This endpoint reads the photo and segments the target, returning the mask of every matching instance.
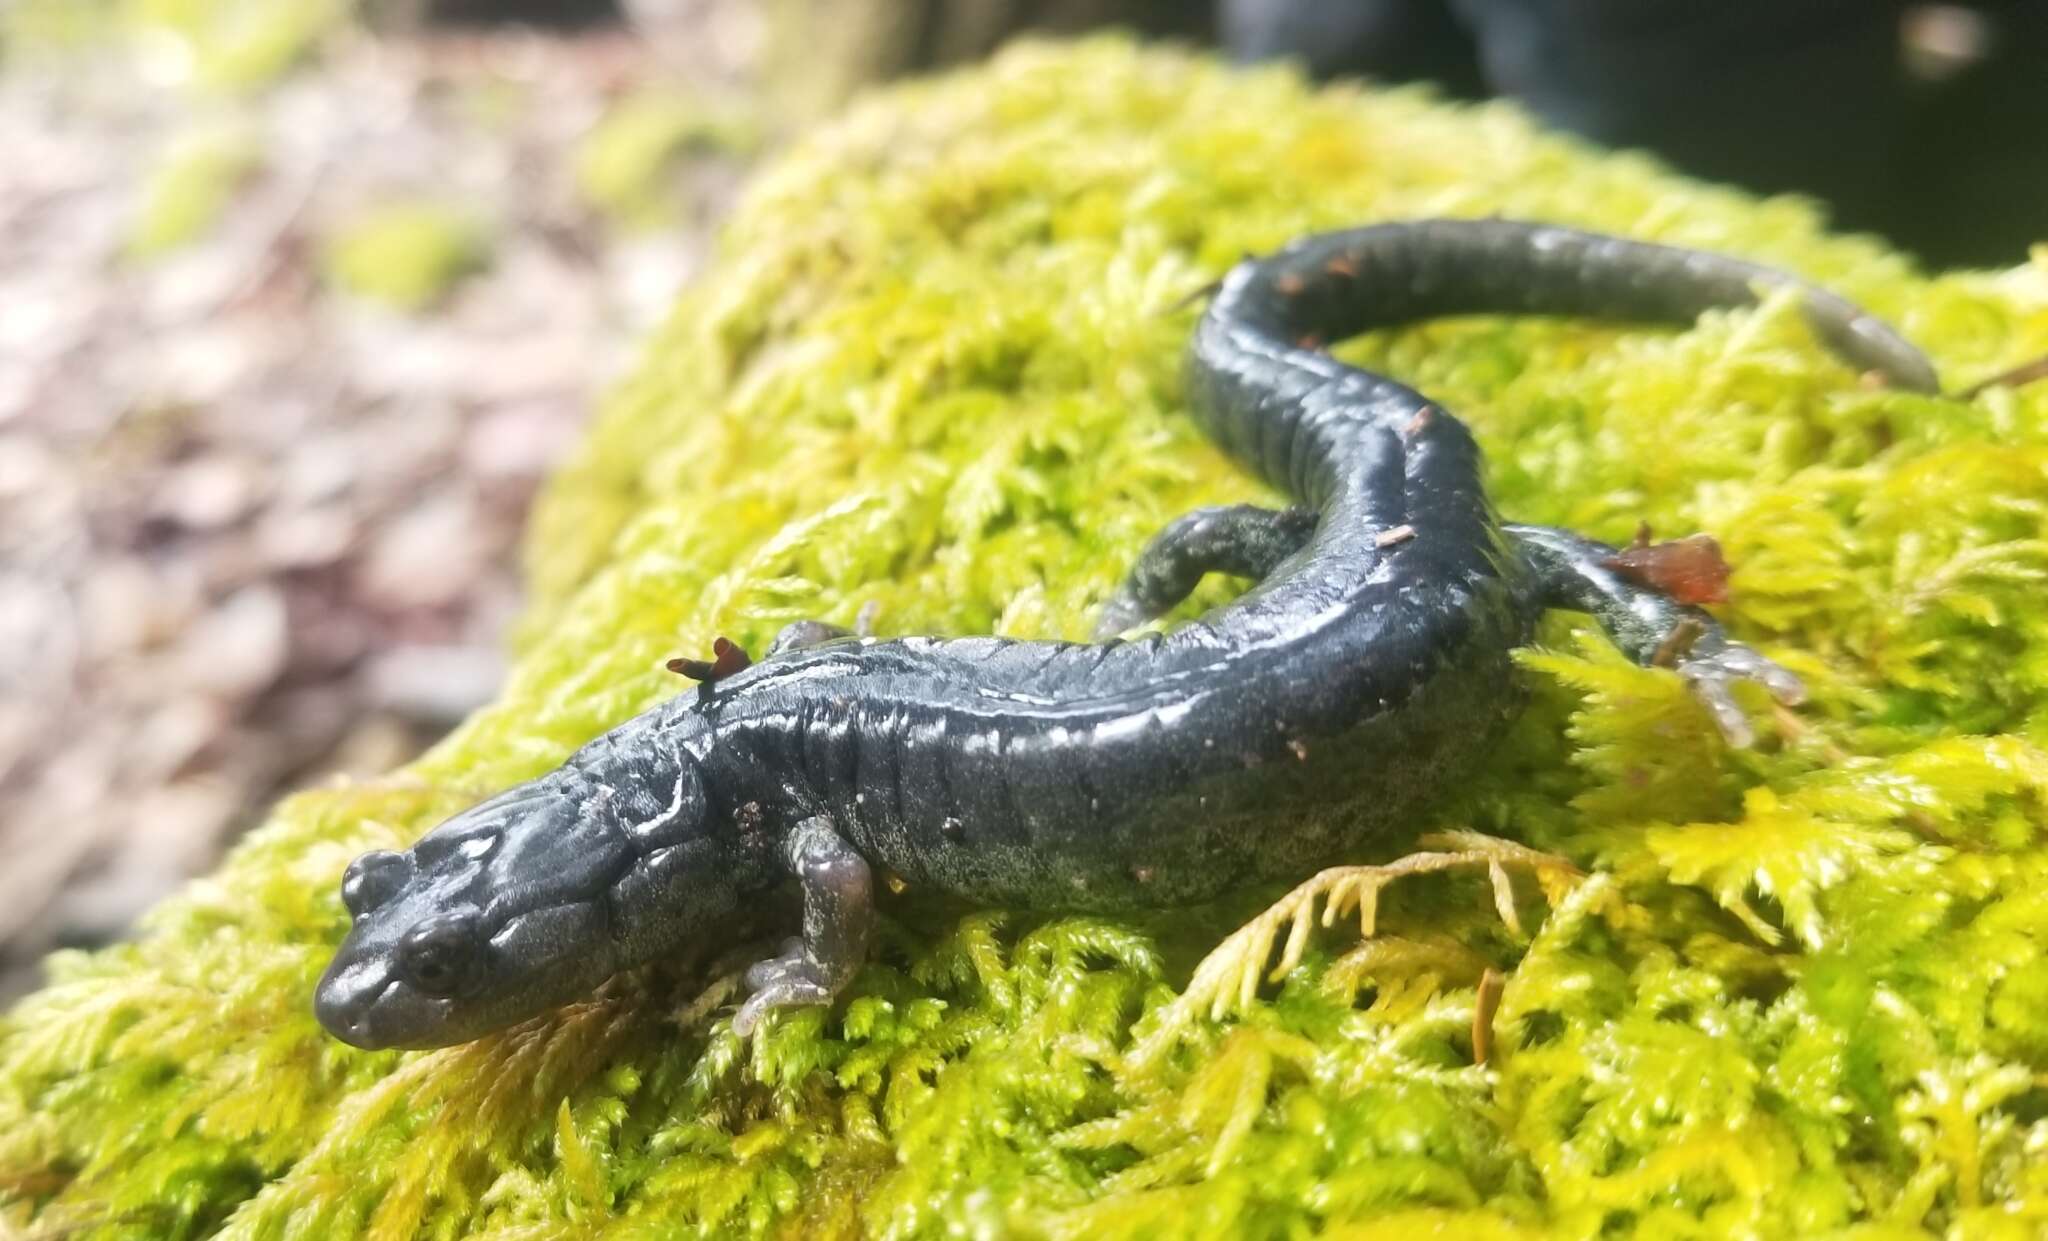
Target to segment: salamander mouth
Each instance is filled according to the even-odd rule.
[[[368,1050],[379,1049],[382,1045],[374,1034],[374,1019],[380,1003],[399,982],[397,978],[388,978],[364,999],[340,991],[327,985],[325,979],[316,993],[315,1004],[316,1017],[330,1034],[348,1044]]]
[[[388,964],[373,959],[351,960],[345,954],[339,955],[315,988],[314,1012],[322,1027],[339,1040],[365,1050],[441,1045],[452,1040],[445,1033],[451,1001],[425,995],[405,983]]]

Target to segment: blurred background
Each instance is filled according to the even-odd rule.
[[[281,793],[342,774],[383,772],[416,753],[493,694],[518,593],[516,538],[530,497],[634,346],[708,256],[712,234],[750,166],[869,82],[975,60],[1016,34],[1116,26],[1252,59],[1289,58],[1319,77],[1426,83],[1456,98],[1513,97],[1551,123],[1611,146],[1645,148],[1698,175],[1823,198],[1841,226],[1880,233],[1934,265],[2014,265],[2048,228],[2048,3],[1908,4],[1869,0],[442,0],[0,0],[0,1003],[32,987],[45,951],[117,940],[152,902],[211,863]]]

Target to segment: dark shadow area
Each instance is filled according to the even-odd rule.
[[[1933,264],[2011,265],[2048,231],[2048,140],[2048,4],[2025,0],[1922,5],[1886,0],[1218,0],[1220,39],[1238,59],[1294,58],[1322,77],[1360,75],[1391,82],[1430,81],[1456,97],[1512,97],[1548,124],[1613,148],[1649,150],[1691,174],[1767,192],[1800,192],[1826,201],[1840,227],[1880,233]]]
[[[617,0],[417,0],[426,23],[448,26],[477,26],[512,24],[559,30],[573,30],[618,23],[624,16]]]

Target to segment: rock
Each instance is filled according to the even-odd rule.
[[[506,673],[503,659],[493,650],[474,647],[407,645],[380,651],[371,658],[366,672],[370,700],[378,707],[412,722],[444,729],[453,726],[490,701]]]
[[[197,601],[172,576],[152,571],[144,559],[133,556],[110,556],[87,568],[78,593],[78,621],[88,659],[97,664],[128,656],[175,636],[197,611]]]
[[[183,636],[175,650],[173,674],[197,691],[228,699],[250,696],[272,683],[285,667],[289,644],[283,595],[275,586],[259,583],[242,588],[206,614]]]
[[[232,781],[201,779],[163,786],[146,792],[128,810],[145,828],[135,834],[136,845],[111,854],[106,865],[65,889],[52,908],[52,934],[56,942],[69,946],[100,946],[122,938],[139,915],[185,882],[183,877],[213,857],[241,805],[241,788]]]
[[[508,404],[474,419],[463,441],[463,458],[470,473],[485,479],[535,479],[568,452],[581,421],[578,402],[567,399],[552,402],[537,400]]]
[[[456,602],[474,581],[478,567],[490,553],[474,502],[465,494],[434,496],[411,508],[374,536],[359,570],[358,583],[365,595],[383,607],[402,610],[431,608]]]
[[[254,461],[226,453],[211,453],[179,465],[161,482],[152,506],[156,514],[190,530],[209,531],[226,527],[246,517],[257,504],[263,485],[260,468]]]
[[[256,549],[264,564],[272,570],[301,570],[335,564],[353,549],[359,537],[359,521],[345,504],[331,504],[300,508],[275,508],[262,515],[255,533]]]
[[[119,739],[122,781],[141,796],[155,783],[173,779],[188,771],[196,758],[219,743],[229,730],[235,715],[231,705],[205,693],[188,692],[153,705],[137,704],[134,709],[142,712]]]

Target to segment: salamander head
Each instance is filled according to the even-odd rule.
[[[620,934],[618,897],[648,888],[648,870],[702,842],[703,799],[694,764],[683,760],[600,779],[572,764],[456,815],[425,835],[410,850],[370,852],[350,863],[341,894],[353,925],[316,988],[314,1008],[320,1023],[337,1038],[364,1049],[430,1047],[460,1043],[545,1011],[588,992],[625,964],[630,937]],[[672,910],[655,915],[671,928],[679,922]]]

